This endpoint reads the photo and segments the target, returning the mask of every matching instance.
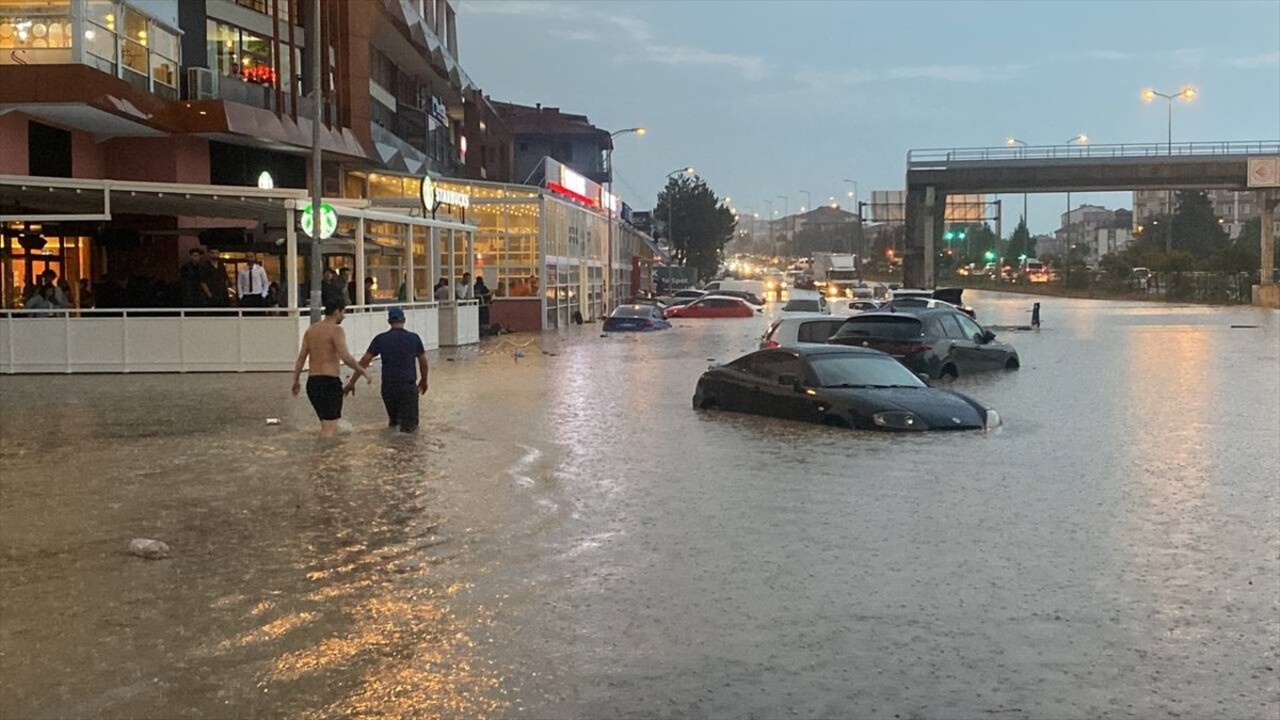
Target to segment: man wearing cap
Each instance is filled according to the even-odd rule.
[[[388,320],[390,329],[376,336],[371,342],[367,351],[357,363],[363,368],[368,368],[375,357],[382,356],[381,390],[382,398],[389,417],[389,425],[407,433],[416,431],[419,423],[419,397],[428,391],[428,365],[424,346],[419,335],[405,329],[405,314],[402,308],[395,306],[388,308]],[[354,377],[348,388],[354,388]]]

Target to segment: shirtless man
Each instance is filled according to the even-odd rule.
[[[324,320],[309,327],[305,332],[293,375],[292,393],[295,397],[301,392],[300,375],[309,356],[310,362],[307,385],[307,395],[321,423],[321,437],[326,438],[334,436],[341,414],[344,394],[348,392],[354,394],[354,381],[364,374],[367,383],[371,380],[350,353],[347,347],[344,333],[340,326],[344,316],[342,305],[326,305],[323,310]],[[353,369],[352,384],[344,389],[340,376],[340,362]]]

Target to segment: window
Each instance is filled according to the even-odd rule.
[[[71,49],[74,37],[69,0],[7,0],[0,3],[0,64],[65,64],[71,61]]]
[[[147,49],[148,39],[148,24],[145,16],[136,11],[126,7],[122,50],[123,54],[122,59],[123,66],[145,77],[150,75]]]
[[[984,331],[971,319],[965,315],[957,314],[952,314],[951,317],[958,322],[963,332],[967,338],[976,341],[983,335]]]
[[[769,383],[777,383],[779,378],[784,375],[793,375],[803,380],[806,376],[804,362],[787,351],[771,351],[758,354],[745,359],[740,366],[735,363],[734,367],[748,374],[761,379]]]
[[[825,343],[840,327],[844,323],[843,319],[837,320],[823,320],[801,323],[797,333],[797,341],[807,343]]]
[[[942,335],[950,338],[963,339],[967,338],[953,315],[943,315],[936,320]]]
[[[59,177],[72,177],[72,158],[71,135],[68,131],[32,121],[28,121],[28,173],[34,176]]]

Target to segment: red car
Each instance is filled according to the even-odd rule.
[[[665,315],[668,319],[677,318],[739,318],[754,317],[756,311],[744,300],[732,297],[709,295],[685,305],[666,308]]]

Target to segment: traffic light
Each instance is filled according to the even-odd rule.
[[[963,229],[959,231],[957,235],[957,239],[963,241],[965,238],[965,232]]]
[[[944,240],[948,242],[953,240],[955,234],[951,231],[946,231],[944,234]]]
[[[989,261],[993,261],[995,259],[995,255],[994,251],[988,250],[984,255],[985,260]]]

